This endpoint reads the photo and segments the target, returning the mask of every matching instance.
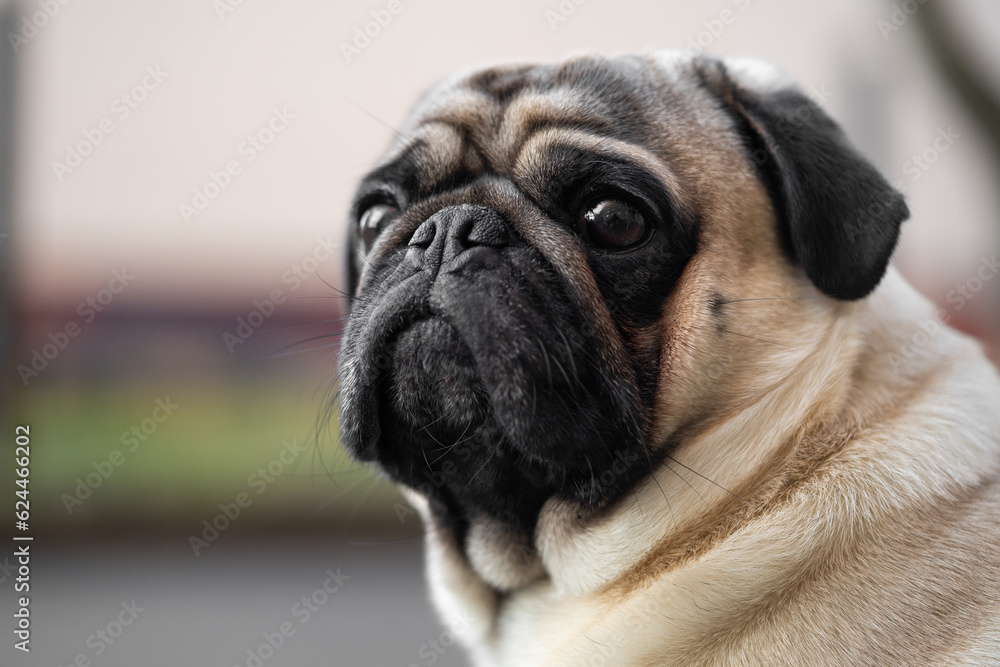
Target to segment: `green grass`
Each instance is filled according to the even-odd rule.
[[[298,518],[315,513],[358,517],[390,511],[398,497],[389,484],[379,483],[371,468],[350,462],[335,440],[336,421],[331,424],[327,434],[317,439],[314,431],[320,406],[318,400],[302,400],[279,382],[262,377],[250,383],[185,384],[174,387],[122,386],[41,385],[31,388],[15,411],[16,422],[31,424],[31,493],[33,522],[50,528],[120,521],[199,522],[218,513],[218,504],[231,502],[242,492],[254,499],[246,515],[259,519],[285,516]],[[80,480],[95,472],[93,464],[106,462],[116,449],[124,461],[70,514],[63,501],[64,494],[74,494]],[[179,405],[134,452],[120,441],[121,435],[153,415],[157,397]],[[251,474],[277,460],[286,440],[307,446],[264,490],[247,482]]]

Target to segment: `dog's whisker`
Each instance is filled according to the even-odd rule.
[[[496,454],[497,450],[495,448],[490,454],[472,477],[468,481],[463,490],[467,490],[468,488],[478,475],[486,466],[493,458]]]
[[[529,429],[534,424],[534,420],[536,415],[537,403],[537,383],[533,377],[532,379],[532,407],[529,419]]]
[[[317,271],[315,275],[319,278],[321,282],[329,288],[336,294],[343,297],[347,298],[351,298],[351,295],[330,283]]]
[[[678,525],[677,522],[676,517],[673,512],[671,503],[670,502],[656,475],[652,473],[651,477],[656,484],[660,491],[663,498],[667,505],[672,521],[675,531]]]
[[[270,354],[268,358],[273,359],[313,352],[320,350],[339,347],[341,343],[338,339],[338,341],[324,345],[316,346],[298,350],[287,350],[282,352]],[[304,341],[294,345],[298,346],[310,341]],[[318,338],[312,340],[318,340]]]
[[[307,343],[333,337],[339,338],[342,334],[342,332],[328,332],[316,335],[304,339],[281,347],[270,354],[269,357],[276,358],[281,356],[289,350]],[[313,349],[325,349],[323,348],[310,348]],[[339,339],[335,345],[339,345]]]
[[[428,429],[432,426],[436,424],[444,419],[446,415],[442,413],[440,416],[421,427],[417,432],[426,431],[430,435],[431,435]]]
[[[590,492],[589,501],[592,507],[594,503],[594,495],[598,481],[594,473],[593,466],[589,456],[585,451],[585,458],[588,467],[590,478]]]
[[[422,445],[419,448],[426,465],[427,470],[431,471],[433,470],[427,456],[426,450]],[[437,444],[442,445],[433,435],[428,432],[428,434]]]
[[[558,368],[573,396],[576,396],[576,388],[578,383],[571,380],[564,367],[556,356],[552,354],[552,360]]]
[[[667,458],[681,466],[687,470],[707,481],[745,503],[750,503],[749,500],[740,496],[729,489],[719,484],[710,478],[691,468],[668,454],[666,458]]]
[[[814,300],[824,298],[819,296],[808,296],[804,297],[768,297],[746,298],[727,300],[716,302],[720,305],[745,302],[764,301],[787,300]]]
[[[533,339],[537,342],[542,353],[546,369],[546,372],[550,393],[553,388],[551,369],[547,350],[544,344],[537,336],[533,336]]]
[[[457,446],[466,442],[474,438],[476,434],[471,434],[467,437],[463,437],[470,426],[467,426],[462,435],[455,442],[450,445],[443,445],[437,448],[430,450],[432,454],[443,451],[446,453],[452,450]],[[441,458],[439,458],[434,461],[435,462]]]
[[[305,300],[314,299],[333,299],[344,300],[352,298],[348,295],[334,294],[321,294],[317,295],[298,295],[293,298]],[[344,320],[348,319],[345,316]]]
[[[444,451],[439,457],[435,459],[432,463],[436,463],[446,456],[456,447],[473,438],[475,434],[471,434],[465,439],[465,435],[472,424],[466,426],[466,428],[456,441],[455,443],[447,447],[443,447]],[[441,451],[440,449],[435,451]]]
[[[644,522],[646,521],[646,517],[640,501],[637,494],[634,488],[631,493],[635,501],[637,507]]]
[[[358,103],[345,92],[341,91],[346,99],[357,108],[374,120],[393,135],[397,139],[401,142],[405,142],[405,138],[401,133],[388,123],[382,120],[369,111]]]
[[[572,373],[578,384],[581,383],[571,344],[561,329],[557,328],[556,330],[562,339],[564,343],[566,351],[568,362],[570,365]]]
[[[699,497],[702,502],[706,507],[710,507],[709,503],[705,499],[699,491],[682,475],[677,471],[672,468],[669,464],[664,463],[665,468],[673,473],[679,478]]]
[[[732,330],[722,326],[715,327],[711,327],[703,325],[697,325],[704,329],[712,329],[714,328],[729,334],[743,337],[765,343],[786,347],[793,348],[798,346],[788,344],[777,341],[769,340],[738,332]]]
[[[322,326],[336,323],[338,324],[347,322],[347,316],[332,318],[324,320],[307,322],[292,324],[280,324],[266,330],[260,330],[260,333],[268,333],[283,332],[300,328]],[[333,298],[331,297],[316,296],[314,297],[304,296],[300,298]]]

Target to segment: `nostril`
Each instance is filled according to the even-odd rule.
[[[441,228],[441,234],[445,236],[442,261],[447,262],[459,257],[465,252],[481,246],[497,248],[507,245],[508,240],[504,221],[497,213],[484,207],[464,206],[455,210],[455,215],[451,216],[446,227]]]
[[[430,246],[434,239],[436,234],[436,225],[433,219],[429,219],[420,225],[415,231],[408,244],[410,246],[426,248]]]
[[[505,220],[494,210],[481,206],[464,204],[443,208],[420,224],[409,239],[407,256],[415,263],[436,272],[441,266],[459,258],[468,251],[478,249],[477,257],[488,247],[496,249],[507,246],[511,242],[512,234]]]
[[[479,245],[495,247],[501,247],[507,244],[508,240],[507,230],[501,221],[497,218],[493,216],[486,216],[473,221],[469,220],[470,228],[465,235],[466,245],[470,247],[475,245]]]
[[[463,217],[454,222],[447,232],[455,244],[462,248],[468,248],[476,244],[469,236],[473,231],[476,223],[474,219],[470,217]]]

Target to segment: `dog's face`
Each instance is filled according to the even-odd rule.
[[[796,363],[795,341],[822,334],[842,309],[874,288],[884,271],[907,211],[899,195],[858,155],[820,109],[772,71],[755,64],[662,54],[611,59],[587,56],[556,65],[495,68],[450,80],[422,99],[388,157],[361,182],[352,210],[348,264],[352,302],[341,355],[341,436],[353,456],[377,462],[394,480],[428,498],[436,519],[461,541],[481,521],[529,541],[545,504],[555,498],[584,512],[598,512],[619,500],[690,435],[752,397]]]

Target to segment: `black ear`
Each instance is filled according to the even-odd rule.
[[[896,244],[901,223],[910,216],[902,195],[849,143],[842,130],[823,110],[769,66],[751,61],[703,61],[698,67],[704,83],[716,94],[735,121],[746,148],[770,194],[788,250],[803,267],[810,280],[827,295],[844,300],[860,299],[870,293],[881,280]]]

